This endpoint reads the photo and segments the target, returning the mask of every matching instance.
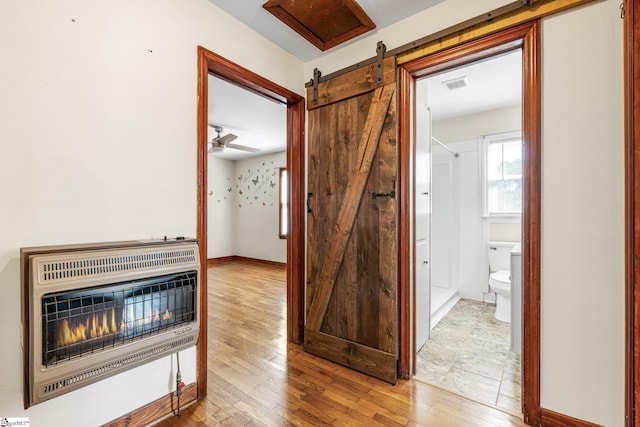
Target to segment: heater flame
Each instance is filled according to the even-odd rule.
[[[147,325],[159,324],[172,318],[172,314],[167,308],[161,316],[160,311],[157,307],[154,313],[151,307],[148,307],[146,315],[138,317],[136,320],[134,304],[130,304],[128,311],[123,308],[119,327],[115,308],[91,315],[87,316],[81,321],[70,323],[68,319],[64,319],[58,330],[58,335],[57,346],[61,347],[92,339],[109,336],[113,336],[120,333],[126,332],[130,329],[134,330],[142,326]]]
[[[70,328],[69,324],[67,319],[64,319],[61,327],[61,331],[59,340],[58,344],[59,346],[71,344],[80,341],[86,340],[86,328],[84,324],[81,324],[74,328]]]
[[[115,308],[112,307],[111,312],[111,322],[110,329],[112,334],[116,334],[118,332],[118,328],[116,323]]]

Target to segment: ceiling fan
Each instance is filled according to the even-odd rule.
[[[217,137],[213,138],[213,140],[209,143],[210,147],[207,153],[212,153],[221,152],[228,148],[250,152],[258,152],[262,150],[256,148],[235,144],[229,143],[237,138],[237,136],[231,133],[223,136],[221,136],[223,129],[221,126],[211,125],[217,133]]]

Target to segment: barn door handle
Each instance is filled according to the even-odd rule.
[[[307,209],[307,213],[312,213],[312,208],[310,206],[310,198],[312,197],[313,193],[311,192],[309,192],[307,196],[307,202],[306,200]]]
[[[395,198],[396,193],[394,192],[396,191],[392,191],[388,193],[377,193],[373,192],[372,194],[372,198],[375,199],[379,197],[386,197]]]

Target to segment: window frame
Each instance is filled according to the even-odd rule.
[[[489,148],[490,144],[518,140],[524,145],[522,138],[522,132],[518,130],[481,136],[480,141],[480,153],[481,187],[482,209],[482,215],[483,219],[491,221],[496,219],[500,222],[520,222],[522,215],[522,207],[520,213],[491,213],[489,207],[489,195],[488,160]],[[521,172],[521,179],[525,175]],[[524,158],[522,160],[524,165]]]

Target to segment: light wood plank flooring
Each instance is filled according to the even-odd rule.
[[[241,261],[230,261],[209,267],[208,300],[208,394],[206,398],[182,410],[181,415],[161,421],[158,426],[291,426],[368,426],[417,425],[440,426],[524,426],[518,418],[418,381],[399,381],[396,387],[306,353],[301,346],[286,342],[285,283],[287,274],[283,268]]]

